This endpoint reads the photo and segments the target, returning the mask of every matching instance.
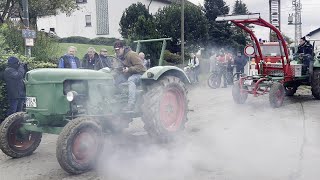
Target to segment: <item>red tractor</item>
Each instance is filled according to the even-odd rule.
[[[320,68],[318,59],[310,60],[310,67],[304,67],[302,63],[301,64],[302,59],[298,60],[289,59],[289,50],[287,44],[279,30],[271,24],[261,18],[259,14],[252,14],[248,15],[222,16],[216,18],[216,21],[230,21],[237,26],[242,29],[250,35],[252,42],[252,46],[246,47],[246,53],[252,55],[253,59],[250,65],[249,75],[242,75],[239,80],[235,82],[232,91],[233,98],[236,103],[241,104],[245,103],[245,102],[249,93],[255,97],[269,93],[269,100],[272,107],[276,108],[280,107],[283,103],[285,95],[289,96],[294,94],[300,85],[310,85],[311,87],[312,93],[315,98],[320,99]],[[250,26],[252,25],[265,27],[272,30],[276,35],[279,42],[260,43]],[[303,68],[308,69],[306,72],[302,73]],[[301,57],[305,55],[300,55]]]

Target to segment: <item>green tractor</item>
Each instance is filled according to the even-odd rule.
[[[40,143],[43,133],[55,134],[59,135],[56,150],[57,159],[62,168],[70,174],[79,174],[88,171],[93,168],[103,149],[103,138],[105,134],[117,133],[128,126],[132,119],[140,117],[144,123],[144,128],[153,139],[164,141],[169,140],[182,130],[187,120],[188,102],[185,84],[189,83],[188,78],[181,69],[173,66],[156,66],[148,70],[142,75],[139,87],[138,85],[136,106],[132,112],[122,112],[122,107],[126,105],[128,98],[128,84],[121,84],[121,88],[114,86],[113,70],[105,68],[98,71],[81,69],[38,69],[27,72],[25,80],[27,93],[26,112],[19,112],[11,115],[4,120],[0,127],[0,148],[7,155],[14,158],[18,158],[30,155],[36,150]],[[158,39],[163,41],[163,47],[167,39]],[[163,50],[160,60],[160,64],[163,56]]]

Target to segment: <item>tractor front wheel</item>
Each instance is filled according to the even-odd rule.
[[[320,100],[320,69],[314,69],[313,74],[312,82],[312,86],[311,88],[312,94],[316,99]]]
[[[207,80],[207,83],[210,88],[215,89],[220,87],[221,81],[221,77],[220,79],[218,73],[212,73]]]
[[[57,159],[61,167],[67,172],[71,174],[78,174],[86,172],[94,168],[99,156],[103,149],[103,135],[101,126],[94,120],[90,118],[86,117],[79,117],[69,122],[66,126],[65,126],[60,134],[57,142],[56,153]]]
[[[161,142],[165,142],[169,140],[174,137],[177,133],[184,129],[184,126],[187,120],[188,101],[187,100],[187,91],[183,82],[179,78],[172,76],[164,76],[159,80],[148,88],[148,92],[144,96],[144,101],[142,107],[142,113],[143,111],[142,119],[145,123],[144,127],[150,136]]]
[[[232,94],[234,102],[238,104],[244,104],[248,96],[248,93],[244,90],[248,90],[248,88],[244,86],[243,85],[243,89],[240,89],[240,83],[239,81],[235,81],[232,89]]]
[[[0,127],[0,149],[7,155],[14,158],[18,158],[30,155],[36,150],[40,143],[41,141],[42,135],[43,134],[38,132],[22,131],[20,129],[25,121],[24,116],[25,118],[25,112],[17,112],[7,117],[2,123]]]
[[[283,85],[284,84],[278,83],[280,82],[277,82],[273,83],[273,84],[270,89],[269,98],[270,105],[274,108],[280,108],[278,107],[282,106],[284,100],[285,94],[285,89]]]

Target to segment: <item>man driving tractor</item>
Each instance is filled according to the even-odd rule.
[[[128,102],[127,106],[123,108],[123,111],[132,111],[134,107],[136,97],[136,85],[139,83],[141,75],[147,70],[144,66],[142,61],[137,53],[131,50],[131,48],[123,45],[125,44],[121,41],[117,41],[114,45],[114,49],[118,58],[120,59],[121,66],[123,66],[123,68],[121,72],[115,78],[115,84],[118,85],[127,81],[128,81],[128,89],[129,93]]]
[[[304,56],[300,56],[303,62],[302,62],[303,64],[302,73],[305,74],[307,73],[310,63],[310,62],[312,59],[313,50],[313,46],[307,41],[305,37],[302,37],[299,44],[297,53],[300,55],[301,54],[306,56],[302,57]]]

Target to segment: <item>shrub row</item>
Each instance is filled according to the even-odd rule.
[[[91,39],[85,37],[77,36],[70,36],[72,37],[60,38],[58,41],[61,43],[73,43],[86,44],[103,45],[109,46],[113,46],[114,42],[120,39],[115,38],[111,38],[99,37]]]

